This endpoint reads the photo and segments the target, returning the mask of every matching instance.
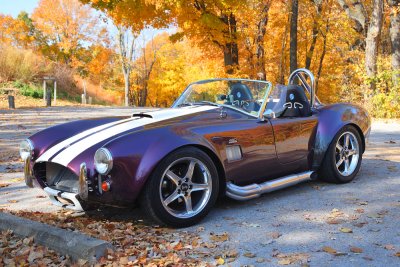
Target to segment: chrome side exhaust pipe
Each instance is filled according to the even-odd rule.
[[[231,198],[242,201],[251,199],[256,198],[262,195],[262,194],[274,191],[288,187],[308,180],[312,180],[311,175],[312,177],[313,171],[309,171],[307,172],[301,173],[287,176],[279,178],[259,184],[252,184],[244,186],[239,186],[234,184],[230,182],[227,183],[226,195]]]

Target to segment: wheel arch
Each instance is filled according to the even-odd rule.
[[[371,125],[370,118],[367,112],[363,108],[349,104],[336,104],[327,106],[319,110],[317,131],[315,135],[313,151],[313,155],[311,163],[311,170],[318,171],[325,157],[330,144],[338,132],[344,127],[350,125],[354,127],[359,134],[362,141],[363,148],[362,153],[364,153],[366,144],[365,138],[369,134]]]
[[[175,152],[175,151],[189,147],[194,147],[202,151],[208,155],[211,159],[215,166],[218,174],[219,184],[219,192],[218,192],[220,196],[224,195],[226,188],[226,180],[225,169],[220,159],[216,153],[213,150],[206,146],[201,144],[195,143],[187,143],[173,149],[172,149],[165,153],[163,153],[163,156],[159,158],[159,159],[154,165],[148,172],[145,183],[147,183],[149,179],[148,178],[154,171],[155,169],[160,163],[163,160],[170,154]]]

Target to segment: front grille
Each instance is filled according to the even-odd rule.
[[[36,177],[45,181],[48,187],[61,191],[65,192],[78,193],[79,177],[69,169],[67,167],[54,163],[48,162],[40,163],[35,165],[34,169]]]

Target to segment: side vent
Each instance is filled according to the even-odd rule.
[[[226,153],[228,161],[229,162],[236,161],[242,159],[242,154],[241,149],[239,145],[234,145],[232,146],[227,146],[226,149]]]

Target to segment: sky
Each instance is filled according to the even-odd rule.
[[[39,0],[0,0],[0,13],[4,14],[11,15],[15,17],[22,11],[27,11],[25,12],[31,13],[38,4]]]
[[[37,6],[38,6],[39,0],[0,0],[0,14],[11,15],[16,18],[21,11],[27,11],[30,15]],[[162,29],[158,30],[154,29],[147,29],[143,30],[140,36],[146,38],[144,39],[149,40],[156,35],[162,32],[167,32],[171,34],[177,31],[175,27],[171,27],[168,29]],[[110,24],[110,32],[114,33],[117,30],[112,26]]]

